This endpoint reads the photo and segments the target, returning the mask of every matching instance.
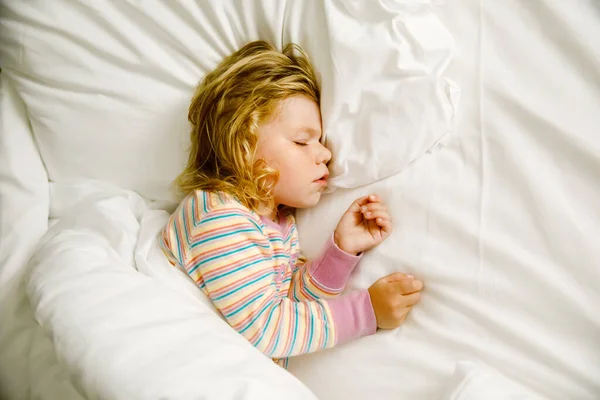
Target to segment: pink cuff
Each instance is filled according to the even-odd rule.
[[[328,301],[337,333],[336,344],[344,343],[354,339],[373,334],[376,332],[377,326],[376,319],[368,290],[362,289],[337,298],[333,300]]]
[[[363,255],[355,256],[345,252],[338,247],[334,242],[333,233],[326,243],[324,248],[320,257],[312,261],[310,268],[310,274],[320,285],[327,289],[334,291],[342,290],[345,286],[352,272],[362,257]]]

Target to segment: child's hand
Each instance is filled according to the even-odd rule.
[[[376,318],[378,328],[385,329],[394,329],[404,322],[413,305],[417,303],[420,299],[420,291],[423,287],[422,283],[411,276],[400,273],[395,273],[377,280],[368,290]]]
[[[378,245],[389,236],[392,230],[391,219],[385,206],[381,203],[380,198],[376,195],[372,194],[355,200],[343,216],[338,224],[334,233],[334,241],[340,249],[348,253],[355,255],[370,249]]]

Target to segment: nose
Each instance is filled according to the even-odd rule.
[[[320,163],[326,164],[331,160],[332,154],[330,150],[323,145],[323,144],[319,143],[319,148],[317,156],[317,164],[322,164]]]

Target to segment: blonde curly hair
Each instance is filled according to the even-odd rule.
[[[297,45],[290,43],[280,52],[265,41],[254,41],[224,59],[215,70],[205,76],[196,89],[189,108],[188,119],[192,125],[190,150],[187,165],[175,182],[184,195],[197,190],[225,192],[232,195],[246,207],[262,215],[274,208],[273,190],[279,175],[277,171],[267,166],[264,160],[256,160],[255,155],[259,134],[259,124],[269,119],[277,109],[279,101],[301,94],[320,104],[320,94],[316,76],[306,53]]]

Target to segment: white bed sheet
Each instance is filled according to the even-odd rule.
[[[73,263],[81,261],[92,279],[99,270],[112,277],[113,270],[99,268],[105,260],[97,242],[60,241],[47,243],[37,257],[29,293],[43,332],[33,320],[21,283],[25,263],[47,224],[48,204],[55,210],[64,199],[56,193],[49,202],[47,179],[64,185],[75,179],[103,179],[155,199],[170,199],[169,183],[181,167],[189,129],[185,120],[186,106],[196,81],[226,55],[252,39],[266,39],[278,46],[293,40],[308,50],[323,82],[323,115],[330,124],[328,144],[337,148],[340,164],[333,163],[335,184],[353,186],[386,175],[405,166],[447,133],[454,105],[449,103],[448,83],[439,77],[451,57],[452,37],[428,10],[429,2],[381,1],[377,2],[244,0],[183,2],[148,1],[143,4],[118,0],[98,2],[11,0],[0,4],[1,57],[3,75],[13,83],[25,105],[17,114],[25,132],[12,130],[10,140],[29,143],[26,157],[17,145],[7,148],[8,158],[1,175],[23,185],[18,190],[1,192],[11,200],[2,204],[3,228],[16,226],[15,232],[2,233],[2,256],[10,264],[2,269],[2,291],[8,300],[3,305],[2,357],[1,385],[15,398],[41,397],[50,398],[104,397],[152,395],[172,387],[153,379],[154,390],[143,390],[144,376],[117,374],[112,362],[120,353],[117,341],[107,343],[90,331],[72,329],[83,321],[110,321],[113,314],[100,307],[83,316],[82,308],[89,300],[107,301],[108,292],[80,301],[74,294],[87,294],[55,275],[81,282]],[[383,152],[394,160],[365,169],[351,161],[356,147],[370,155]],[[132,241],[114,230],[101,231],[96,239],[122,248],[121,240]],[[105,347],[113,350],[99,363],[88,349]],[[378,143],[375,133],[394,141],[402,154]],[[382,127],[371,135],[347,135],[375,123]],[[411,135],[394,136],[396,123],[412,126]],[[144,287],[145,277],[132,274],[130,284]],[[83,252],[97,257],[85,262],[72,255]],[[399,91],[404,96],[391,104],[386,96]],[[211,393],[209,389],[194,389],[182,384],[182,391]],[[366,113],[362,89],[370,89]],[[69,225],[62,220],[51,234],[64,238],[55,230]],[[27,181],[30,166],[34,166],[35,180]],[[131,255],[122,254],[125,266],[132,261]],[[110,221],[92,221],[100,226],[112,226]],[[412,107],[400,108],[401,102],[411,102]],[[82,245],[80,251],[71,248],[76,242]],[[366,62],[351,62],[361,55]],[[269,387],[260,396],[266,396],[274,389]],[[304,393],[301,384],[295,395]],[[425,111],[429,118],[419,118]],[[262,385],[259,377],[253,384]],[[83,199],[74,195],[73,202]]]
[[[353,279],[353,287],[366,287],[378,277],[396,270],[410,272],[425,282],[422,301],[399,330],[384,332],[332,350],[293,359],[289,368],[322,399],[418,399],[455,398],[447,385],[454,382],[460,366],[467,363],[475,370],[487,371],[515,389],[503,398],[600,399],[600,256],[600,232],[600,64],[600,10],[596,1],[454,1],[438,11],[457,41],[456,55],[447,75],[459,84],[463,92],[457,130],[444,149],[421,159],[399,175],[356,190],[335,192],[314,209],[299,214],[300,241],[314,256],[350,200],[372,191],[380,193],[389,206],[397,229],[384,245],[364,257]],[[463,391],[465,398],[489,398],[474,388]]]
[[[341,190],[325,198],[320,206],[299,215],[301,242],[309,254],[315,254],[349,201],[368,191],[378,191],[387,201],[396,220],[396,231],[384,246],[366,255],[351,285],[364,288],[378,277],[394,270],[409,271],[425,281],[424,301],[412,313],[405,326],[327,352],[293,359],[290,370],[322,399],[466,398],[477,390],[456,390],[453,383],[463,384],[460,366],[467,364],[512,387],[510,396],[592,399],[600,396],[600,321],[597,314],[600,254],[592,239],[600,236],[599,55],[592,38],[599,37],[598,6],[592,1],[456,1],[439,11],[457,41],[457,54],[448,74],[463,90],[459,128],[444,150],[415,161],[407,171],[359,190]],[[202,298],[189,293],[174,295],[156,284],[190,288],[180,277],[164,270],[164,260],[152,257],[151,232],[165,215],[139,220],[147,210],[133,193],[110,189],[101,196],[117,207],[107,209],[124,218],[111,226],[111,216],[93,210],[72,222],[89,230],[65,232],[56,227],[53,246],[46,246],[46,256],[57,262],[36,264],[30,290],[38,318],[57,346],[62,365],[67,365],[78,390],[90,398],[151,394],[179,387],[182,398],[190,386],[182,381],[162,382],[158,377],[174,359],[180,369],[196,367],[198,359],[166,358],[142,365],[151,373],[131,376],[126,366],[137,365],[132,353],[119,356],[123,343],[108,335],[99,336],[103,312],[114,311],[124,317],[131,309],[117,309],[107,301],[110,296],[92,285],[76,268],[60,269],[78,262],[90,247],[73,248],[74,237],[90,242],[94,262],[121,259],[124,262],[102,270],[102,264],[81,263],[89,272],[103,272],[102,280],[117,274],[123,278],[111,291],[128,285],[139,287],[137,302],[160,293],[168,304],[188,316],[210,312],[202,308]],[[29,349],[34,363],[17,361],[33,385],[29,395],[50,398],[64,385],[61,399],[78,397],[43,334]],[[64,215],[64,199],[79,200],[98,191],[94,186],[72,185],[71,196],[55,195],[54,215]],[[260,398],[261,389],[289,393],[278,387],[265,389],[258,380],[225,382],[233,398],[241,386]],[[149,313],[111,328],[129,333],[126,336],[135,346],[135,325],[156,317]],[[143,335],[174,339],[178,336],[159,324],[144,326]],[[290,393],[304,399],[311,394],[284,373],[283,382],[298,388]],[[147,233],[134,252],[131,232]],[[129,266],[135,260],[142,272],[154,278],[140,278]],[[90,293],[98,297],[70,296],[90,285]],[[91,322],[79,332],[68,328],[83,321]],[[228,375],[208,380],[216,389]],[[86,314],[96,298],[108,302],[93,306],[96,313]],[[240,368],[254,368],[247,357]],[[101,229],[90,235],[89,224]],[[17,353],[3,345],[4,354]],[[215,332],[223,332],[213,318]],[[210,352],[212,362],[223,361]],[[174,347],[183,358],[183,347]],[[204,351],[201,342],[194,351]],[[12,384],[22,386],[27,379]]]

